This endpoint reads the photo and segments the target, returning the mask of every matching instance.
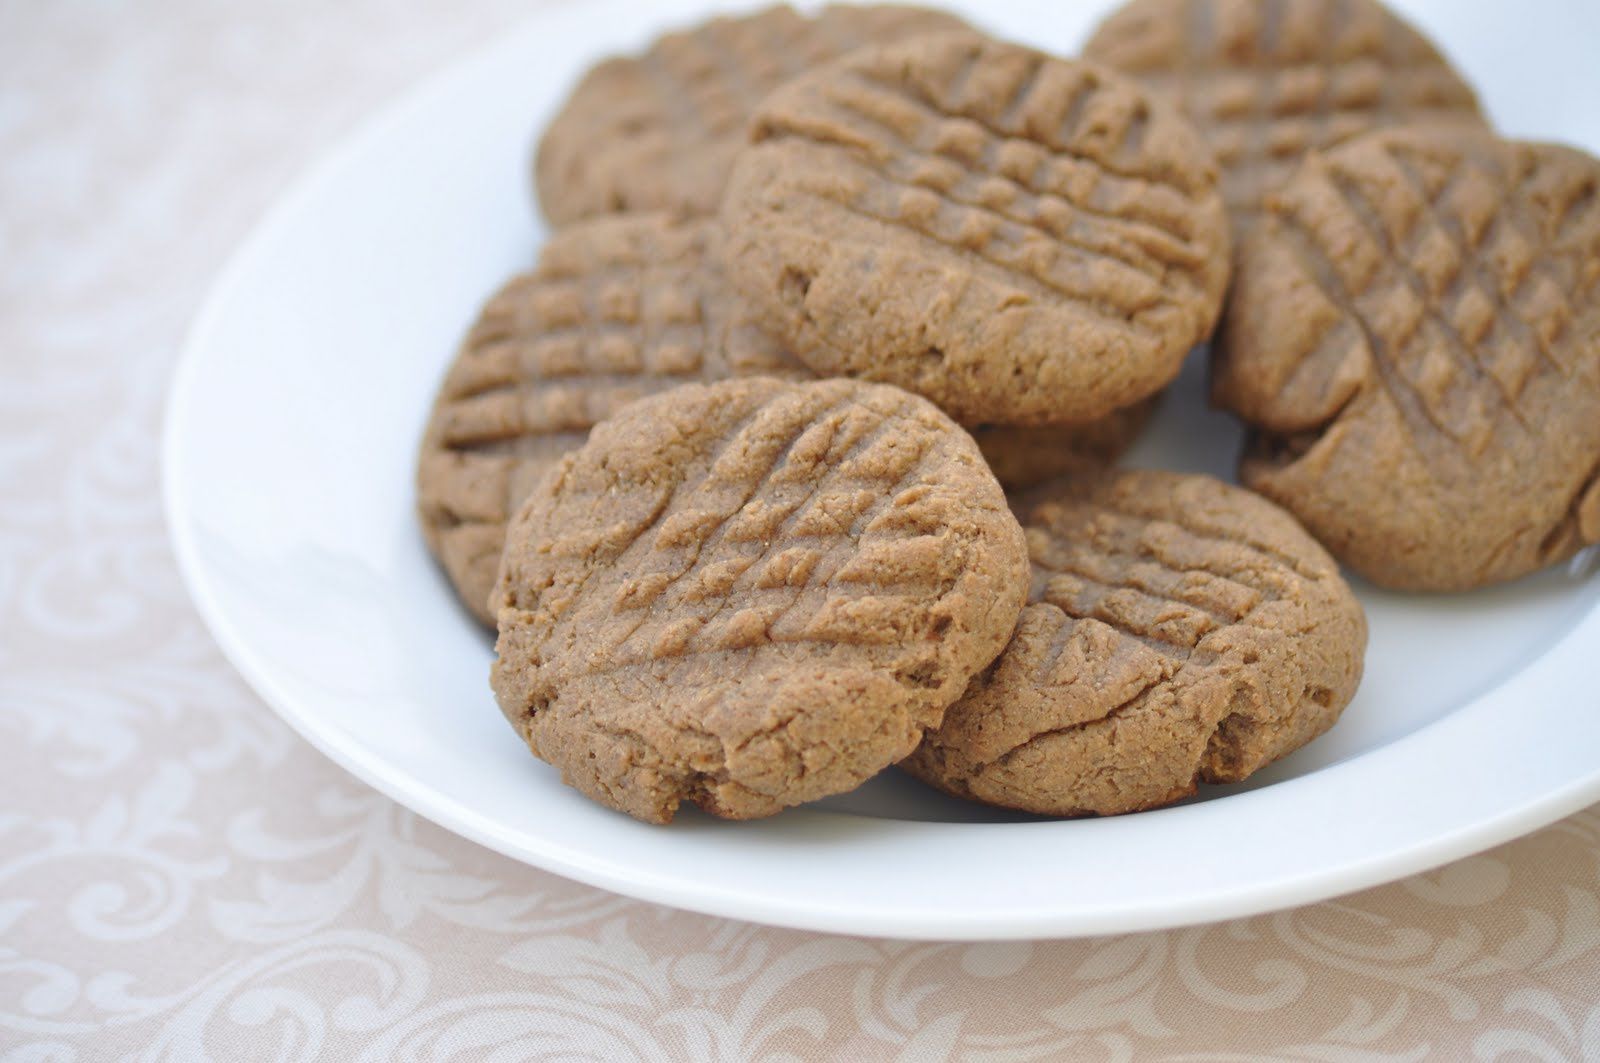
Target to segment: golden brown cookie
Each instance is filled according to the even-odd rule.
[[[911,773],[957,796],[1048,815],[1116,814],[1166,805],[1195,791],[1197,781],[1235,782],[1326,731],[1350,700],[1359,682],[1366,636],[1365,615],[1330,557],[1283,510],[1245,490],[1204,476],[1136,471],[1094,474],[1051,484],[1017,503],[1033,566],[1032,593],[1011,641],[904,765]]]
[[[540,477],[563,455],[581,445],[593,425],[635,399],[686,382],[755,374],[810,375],[786,357],[726,294],[715,265],[713,225],[704,221],[675,221],[661,214],[585,222],[556,233],[544,247],[537,269],[512,280],[486,304],[446,376],[425,435],[418,470],[419,515],[427,542],[470,611],[489,626],[495,622],[488,605],[508,518]]]
[[[1313,158],[1276,194],[1242,249],[1224,333],[1215,345],[1214,395],[1257,429],[1240,471],[1244,482],[1289,508],[1338,557],[1382,586],[1454,591],[1512,578],[1571,555],[1600,536],[1600,162],[1571,148],[1503,141],[1483,132],[1414,129],[1375,133]]]
[[[996,478],[1007,491],[1021,490],[1069,474],[1087,472],[1113,463],[1138,439],[1160,398],[1156,396],[1090,422],[1075,425],[1035,426],[988,425],[972,429],[973,436]]]
[[[965,24],[954,16],[915,7],[836,5],[806,17],[783,5],[746,15],[722,17],[661,37],[640,55],[608,59],[589,71],[547,128],[539,148],[535,167],[540,200],[546,217],[558,225],[580,218],[619,212],[669,210],[691,214],[714,213],[734,154],[743,141],[744,127],[755,105],[770,91],[802,71],[870,43],[887,41],[924,31],[961,28]]]
[[[1483,122],[1474,93],[1429,40],[1377,0],[1133,0],[1104,21],[1084,48],[1084,56],[1124,71],[1177,101],[1210,141],[1221,167],[1223,194],[1241,235],[1269,191],[1307,154],[1375,128],[1413,122]]]
[[[937,34],[855,53],[792,81],[760,106],[723,200],[731,279],[801,359],[822,375],[845,375],[894,383],[930,398],[962,423],[1060,424],[1097,418],[1154,393],[1176,373],[1184,355],[1209,333],[1219,310],[1228,270],[1228,229],[1208,148],[1177,111],[1117,73],[971,34]]]
[[[500,634],[492,680],[500,706],[536,755],[560,768],[565,781],[598,801],[647,821],[666,822],[684,799],[728,818],[753,818],[853,787],[907,753],[1005,643],[1026,595],[1028,570],[1023,534],[969,435],[926,401],[894,388],[843,380],[796,383],[757,378],[681,388],[631,405],[601,425],[534,490],[511,524],[496,593]]]

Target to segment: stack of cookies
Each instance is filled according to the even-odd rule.
[[[907,7],[782,8],[708,22],[591,69],[543,135],[536,164],[539,199],[556,229],[535,267],[491,297],[447,374],[423,443],[418,482],[423,532],[469,611],[499,632],[492,684],[503,712],[533,751],[591,798],[647,821],[667,822],[684,800],[728,818],[752,818],[854,787],[893,764],[956,796],[1049,815],[1111,814],[1163,806],[1210,782],[1237,781],[1330,728],[1359,684],[1367,624],[1335,558],[1387,587],[1449,591],[1520,576],[1600,538],[1600,163],[1572,149],[1503,141],[1487,128],[1470,89],[1424,37],[1372,0],[1132,0],[1072,60],[986,37],[947,14]],[[1190,350],[1211,340],[1215,399],[1252,427],[1240,481],[1114,468]]]

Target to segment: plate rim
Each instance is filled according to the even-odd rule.
[[[1096,911],[979,912],[933,916],[911,905],[889,908],[818,902],[803,905],[764,898],[706,883],[677,881],[548,844],[545,848],[495,829],[495,821],[372,753],[354,734],[297,707],[219,601],[195,539],[196,530],[184,476],[185,427],[198,375],[237,289],[304,205],[420,105],[503,54],[519,51],[528,37],[565,13],[543,10],[500,39],[450,62],[396,95],[342,133],[284,186],[214,278],[182,342],[165,396],[160,442],[162,513],[182,583],[224,656],[259,697],[301,738],[354,777],[443,828],[512,859],[591,886],[680,909],[802,930],[930,940],[988,940],[1055,938],[1173,928],[1295,907],[1396,880],[1483,851],[1555,821],[1600,799],[1600,765],[1498,814],[1398,849],[1196,898],[1180,912],[1160,905]],[[1334,774],[1423,741],[1448,726],[1464,726],[1531,673],[1580,652],[1580,636],[1600,636],[1599,603],[1580,615],[1558,640],[1449,714],[1387,744],[1273,786],[1202,804],[1143,813],[1142,817],[1184,813],[1207,818],[1228,803],[1263,800],[1260,795]],[[1049,829],[1063,821],[1020,824],[919,824],[901,820],[906,831]],[[802,810],[789,815],[846,816],[851,813]]]

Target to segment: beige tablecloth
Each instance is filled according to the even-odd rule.
[[[515,22],[531,0],[216,3],[0,1],[0,749],[0,1059],[159,1059],[816,1058],[1006,1061],[1062,1057],[1224,1059],[1600,1058],[1600,812],[1592,809],[1517,843],[1395,885],[1284,914],[1166,933],[1040,944],[940,945],[850,939],[767,929],[636,903],[521,866],[445,833],[370,791],[291,735],[223,662],[178,584],[159,512],[157,434],[165,386],[182,333],[224,257],[294,173],[385,98]]]

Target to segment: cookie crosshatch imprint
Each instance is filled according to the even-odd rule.
[[[1363,612],[1331,559],[1287,514],[1248,492],[1205,477],[1143,471],[1089,474],[1046,486],[1018,502],[1033,571],[1030,599],[1007,650],[979,676],[906,764],[911,773],[958,796],[1050,815],[1114,814],[1156,807],[1192,794],[1197,782],[1235,782],[1316,737],[1333,724],[1359,684],[1366,633]]]
[[[1026,593],[1027,565],[1022,533],[971,439],[929,403],[895,389],[841,380],[796,384],[761,378],[678,390],[635,405],[595,430],[590,441],[536,488],[512,524],[498,591],[500,637],[493,682],[503,710],[535,751],[591,796],[640,818],[666,821],[682,799],[721,815],[745,819],[852,787],[906,754],[1006,640]]]
[[[1226,282],[1228,237],[1213,160],[1196,132],[1169,107],[1111,71],[964,33],[936,35],[863,51],[799,78],[769,98],[757,112],[724,201],[734,284],[773,316],[801,359],[818,371],[889,381],[928,396],[964,423],[1049,423],[1098,417],[1144,398],[1171,379],[1184,353],[1211,330]]]
[[[847,398],[786,439],[768,444],[758,460],[736,439],[711,464],[705,480],[679,495],[682,504],[655,526],[639,562],[645,571],[622,582],[613,608],[642,614],[636,627],[623,627],[608,648],[606,668],[628,667],[650,659],[742,649],[768,642],[841,641],[890,644],[900,636],[894,629],[857,622],[867,610],[892,600],[936,599],[949,591],[958,573],[940,564],[907,580],[904,562],[907,553],[937,562],[944,546],[917,525],[913,511],[932,488],[904,489],[910,475],[921,466],[936,442],[924,434],[903,440],[904,426]],[[827,480],[817,480],[813,458],[831,450],[843,456]],[[731,515],[716,503],[743,499]]]
[[[809,377],[724,291],[715,254],[716,233],[710,222],[676,220],[660,214],[586,222],[558,231],[544,246],[536,270],[513,279],[485,305],[444,379],[424,440],[418,474],[420,514],[427,539],[465,603],[482,621],[493,624],[487,605],[510,515],[561,456],[583,444],[591,428],[635,399],[685,383],[761,374]]]
[[[1085,46],[1084,56],[1122,70],[1176,102],[1201,129],[1216,152],[1227,206],[1241,232],[1261,208],[1266,194],[1281,184],[1304,156],[1373,129],[1412,123],[1483,123],[1474,92],[1425,36],[1375,0],[1266,0],[1260,3],[1232,3],[1225,0],[1134,0],[1105,20]]]
[[[1218,347],[1215,394],[1259,429],[1241,472],[1247,483],[1289,506],[1339,556],[1379,583],[1419,589],[1458,589],[1511,578],[1561,559],[1600,536],[1600,278],[1600,163],[1571,148],[1505,142],[1485,133],[1416,130],[1369,135],[1312,161],[1270,201],[1261,225],[1240,251],[1239,277]]]

